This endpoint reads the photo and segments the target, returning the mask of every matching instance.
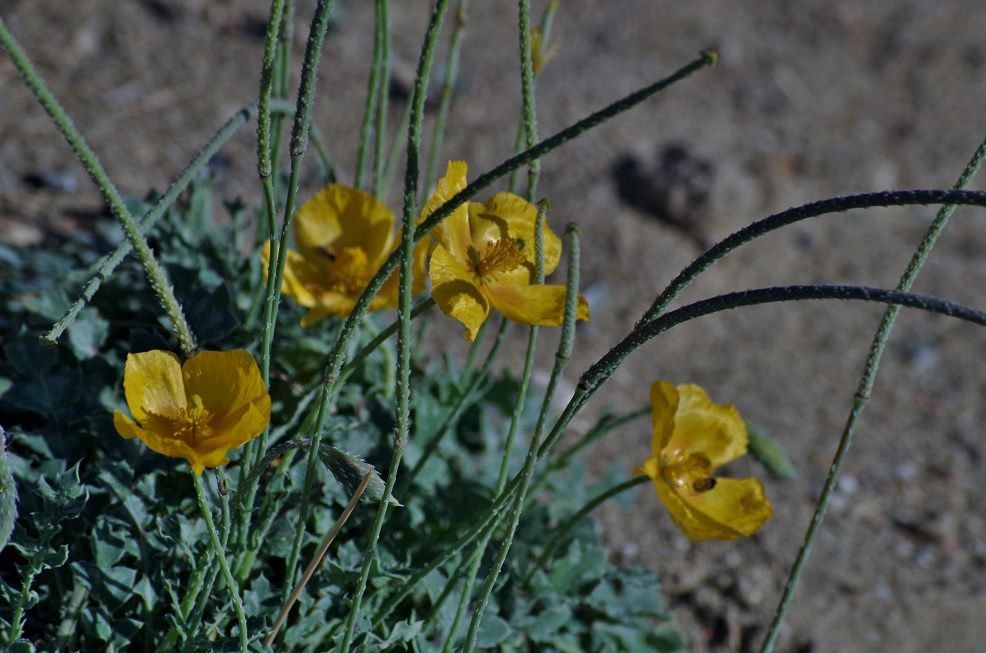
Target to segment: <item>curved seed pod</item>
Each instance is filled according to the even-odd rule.
[[[350,494],[354,493],[365,475],[369,472],[371,476],[369,483],[363,495],[363,500],[379,503],[383,499],[385,488],[385,483],[373,466],[330,445],[322,444],[319,452],[322,462],[326,465],[338,482],[342,484]],[[399,502],[391,496],[387,502],[394,506],[402,506]]]

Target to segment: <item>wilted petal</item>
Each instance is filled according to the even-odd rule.
[[[748,437],[745,425],[737,410],[730,404],[718,405],[713,402],[702,388],[696,385],[687,384],[678,386],[679,401],[675,418],[675,429],[673,435],[665,446],[665,450],[671,452],[677,451],[701,454],[708,459],[714,469],[745,454],[748,446]]]

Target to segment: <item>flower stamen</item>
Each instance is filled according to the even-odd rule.
[[[475,272],[482,279],[487,280],[498,275],[509,273],[524,263],[526,258],[523,252],[523,243],[519,239],[507,238],[494,239],[488,242],[484,253],[480,256],[474,247],[469,246],[469,256]]]

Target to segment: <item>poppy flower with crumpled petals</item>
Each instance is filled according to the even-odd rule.
[[[772,505],[766,497],[762,483],[757,478],[735,479],[714,477],[712,471],[747,452],[748,436],[745,424],[732,404],[718,405],[712,402],[704,390],[696,385],[673,386],[663,381],[656,381],[650,391],[653,424],[652,455],[635,473],[648,475],[653,481],[659,497],[667,508],[678,528],[692,540],[729,540],[751,535],[772,516]]]
[[[114,415],[114,426],[119,434],[126,439],[138,438],[152,450],[165,455],[187,459],[198,476],[207,467],[212,468],[228,464],[227,452],[244,444],[261,433],[269,423],[271,402],[254,357],[242,350],[219,352],[201,352],[181,365],[177,356],[169,351],[157,350],[128,355],[123,384],[132,419],[117,410]]]

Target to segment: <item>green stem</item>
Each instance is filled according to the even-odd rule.
[[[227,562],[223,545],[220,540],[213,521],[209,504],[200,476],[192,472],[192,476],[199,505],[209,533],[211,543],[227,586],[239,626],[240,649],[244,653],[248,651],[248,634],[243,607],[237,584],[231,573]]]
[[[271,117],[270,104],[273,91],[278,39],[283,17],[284,0],[272,0],[265,38],[265,42],[261,73],[259,100],[257,156],[259,177],[263,180],[268,179],[272,176],[271,130]],[[267,202],[268,218],[273,223],[276,211],[271,202]]]
[[[447,630],[442,648],[442,653],[447,653],[452,650],[463,617],[470,602],[475,581],[486,550],[489,539],[494,531],[490,529],[489,533],[477,544],[468,560],[468,567],[453,619]],[[437,614],[439,606],[437,605],[432,608],[433,614]],[[454,583],[454,578],[449,578],[447,582],[450,586]]]
[[[651,414],[651,409],[647,407],[615,418],[608,414],[604,415],[599,422],[562,454],[547,464],[545,470],[533,483],[529,495],[537,497],[553,472],[564,469],[575,456],[589,446],[605,437],[614,430],[624,425]]]
[[[522,90],[523,117],[525,144],[529,149],[537,144],[538,136],[534,89],[535,85],[535,79],[531,54],[531,42],[530,0],[519,0],[519,31]],[[540,159],[535,158],[531,161],[528,167],[528,180],[527,199],[534,202],[540,170]]]
[[[902,190],[859,194],[827,199],[792,208],[757,221],[717,243],[685,268],[664,290],[645,313],[638,324],[652,320],[665,311],[670,304],[696,277],[736,248],[774,230],[809,218],[856,209],[877,207],[942,204],[986,206],[986,192],[957,190]]]
[[[24,578],[24,583],[21,590],[14,604],[14,608],[10,623],[11,625],[4,643],[8,644],[21,637],[24,625],[24,606],[28,603],[31,593],[31,589],[36,573],[31,570]]]
[[[466,637],[462,652],[470,653],[475,646],[480,624],[500,573],[508,555],[523,512],[528,490],[539,456],[539,449],[550,410],[550,403],[559,379],[571,356],[574,344],[574,334],[579,296],[580,258],[580,233],[577,227],[570,225],[566,231],[569,242],[569,259],[567,287],[562,325],[562,333],[554,364],[537,422],[519,479],[519,483],[507,521],[506,532],[480,594]],[[543,282],[543,251],[538,266],[541,270],[539,281]],[[539,214],[542,219],[547,203],[541,202]]]
[[[359,350],[343,368],[340,373],[338,383],[342,383],[362,362],[398,329],[400,323],[398,319],[383,329],[369,342]],[[436,303],[431,297],[422,300],[411,309],[411,320],[415,319]]]
[[[282,100],[286,100],[288,96],[291,78],[291,52],[293,39],[294,15],[295,4],[294,0],[285,0],[278,32],[279,36],[275,58],[273,88],[273,95]],[[271,169],[273,175],[279,168],[280,151],[284,133],[283,126],[284,120],[281,115],[275,114],[272,121]]]
[[[378,37],[381,41],[381,71],[375,91],[378,97],[377,106],[377,123],[375,143],[374,166],[374,171],[371,189],[371,195],[380,199],[385,188],[385,171],[387,160],[386,146],[387,124],[389,112],[390,64],[391,51],[390,46],[391,37],[388,0],[375,0],[378,4],[377,10],[380,17],[377,22]]]
[[[4,22],[0,19],[0,47],[6,51],[28,87],[51,118],[103,196],[112,213],[118,220],[145,270],[149,281],[163,308],[171,320],[182,349],[188,357],[194,356],[197,346],[193,335],[171,285],[164,270],[157,261],[119,193],[96,156],[61,105],[47,87],[13,36],[7,29]]]
[[[891,290],[857,286],[835,285],[794,285],[750,290],[726,294],[694,303],[667,313],[638,326],[620,343],[587,370],[580,379],[579,388],[592,392],[608,379],[626,357],[642,345],[658,335],[681,323],[706,315],[735,308],[769,303],[818,299],[859,300],[901,305],[944,315],[979,324],[985,324],[986,313],[940,299]]]
[[[481,368],[475,372],[466,388],[462,390],[459,396],[442,425],[438,429],[421,448],[420,456],[414,467],[404,476],[404,483],[409,492],[413,492],[414,481],[436,450],[441,441],[452,429],[457,422],[465,408],[474,401],[476,393],[481,385],[489,380],[489,371],[501,348],[506,340],[506,336],[510,322],[504,318],[501,322],[499,329],[493,344]]]
[[[576,137],[642,102],[662,90],[704,68],[715,64],[716,55],[707,51],[703,56],[680,69],[672,75],[630,94],[519,154],[514,156],[478,178],[444,204],[415,228],[415,239],[419,240],[424,237],[440,222],[480,191],[490,186],[500,178],[561,146]],[[347,349],[353,337],[353,329],[362,319],[376,294],[398,265],[399,256],[396,251],[388,258],[370,281],[342,327],[339,337],[327,359],[325,377],[325,382],[331,385],[336,380]]]
[[[855,429],[859,419],[869,402],[881,359],[900,309],[900,305],[890,305],[886,309],[872,341],[863,372],[834,457],[817,503],[816,508],[789,576],[761,649],[761,653],[770,653],[773,649],[813,546],[819,532],[843,465],[854,438]],[[928,256],[942,233],[955,209],[955,205],[943,205],[939,210],[925,235],[917,247],[898,284],[897,290],[905,292],[910,290]],[[953,188],[964,189],[980,169],[986,155],[986,139],[977,149],[967,164]]]
[[[291,158],[290,173],[282,223],[276,250],[272,246],[268,269],[267,296],[265,302],[261,357],[268,369],[288,248],[287,243],[293,221],[303,159],[306,152],[311,124],[311,113],[315,98],[317,71],[334,0],[319,0],[313,16],[305,53],[292,133],[290,152]],[[237,540],[237,549],[241,550],[247,533],[257,485],[244,483],[249,473],[248,465],[241,467],[240,487],[246,486],[241,495]],[[317,430],[312,436],[313,444],[309,457],[298,528],[303,533],[306,524],[309,495],[317,466],[317,454],[321,431]],[[258,460],[265,449],[269,435],[269,428],[261,436],[258,450],[253,457]],[[290,579],[296,572],[297,556],[293,556],[287,569]],[[296,539],[296,549],[300,548],[299,535]]]
[[[358,147],[354,185],[356,189],[362,190],[366,173],[368,151],[373,140],[374,130],[378,123],[381,84],[380,83],[381,76],[386,75],[389,67],[385,59],[386,53],[385,42],[387,38],[386,27],[387,16],[386,5],[386,0],[375,0],[375,20],[373,58],[368,81],[367,94],[362,122]]]
[[[381,627],[388,616],[400,603],[411,595],[422,580],[456,556],[469,544],[484,538],[488,539],[495,528],[503,510],[506,506],[506,499],[511,493],[509,489],[476,522],[454,542],[444,548],[442,554],[410,576],[393,597],[388,598],[384,605],[379,609],[370,629],[375,631]]]
[[[648,476],[635,476],[601,493],[589,501],[579,510],[553,531],[551,538],[524,581],[525,586],[529,584],[535,572],[546,564],[553,556],[556,551],[576,524],[600,505],[609,499],[625,491],[650,481]]]
[[[216,132],[210,140],[193,158],[149,211],[143,215],[139,221],[138,227],[141,234],[146,234],[155,224],[215,154],[242,126],[256,115],[257,109],[256,105],[249,105],[236,113]],[[49,332],[40,338],[42,346],[54,346],[65,329],[74,321],[85,304],[92,299],[103,281],[107,280],[133,247],[130,240],[123,240],[113,252],[103,257],[97,265],[95,274],[82,289],[80,297],[53,326]]]
[[[445,132],[448,117],[459,73],[459,61],[462,42],[465,35],[469,0],[459,0],[449,44],[446,62],[445,76],[442,87],[438,109],[435,119],[433,134],[423,186],[424,192],[429,192],[436,178]]]
[[[320,387],[315,427],[311,435],[311,446],[307,460],[303,492],[299,509],[298,523],[296,527],[295,536],[287,566],[287,577],[282,593],[282,603],[287,600],[291,586],[295,583],[297,568],[310,511],[310,503],[318,468],[318,451],[321,441],[322,427],[328,408],[330,392],[326,385]]]
[[[422,128],[426,93],[437,39],[448,4],[448,0],[436,0],[423,41],[411,102],[412,110],[408,133],[401,243],[395,252],[400,261],[400,282],[398,300],[397,367],[397,399],[395,433],[391,461],[385,488],[364,554],[360,576],[353,593],[351,606],[339,651],[349,651],[362,601],[373,565],[377,543],[384,524],[410,428],[410,391],[411,311],[417,194]]]

